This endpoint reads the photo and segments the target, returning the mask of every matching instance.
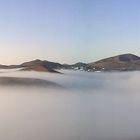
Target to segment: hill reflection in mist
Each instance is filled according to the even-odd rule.
[[[139,72],[115,73],[92,73],[69,71],[63,71],[64,74],[36,73],[38,72],[16,72],[0,73],[0,76],[5,77],[19,77],[34,78],[46,80],[60,85],[64,87],[64,89],[60,89],[53,87],[39,87],[35,86],[29,87],[25,86],[10,86],[6,87],[1,85],[0,90],[0,139],[5,140],[135,140],[140,139],[140,132],[139,134],[140,126],[140,88],[139,84],[140,74]]]

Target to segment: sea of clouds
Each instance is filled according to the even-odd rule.
[[[64,89],[59,89],[52,87],[42,87],[40,88],[35,86],[31,87],[22,86],[0,86],[0,139],[3,140],[140,140],[140,135],[139,131],[140,129],[140,85],[139,87],[140,72],[131,72],[109,73],[103,73],[83,72],[63,70],[61,71],[63,74],[44,73],[36,72],[24,72],[15,70],[9,71],[1,70],[0,77],[13,77],[34,78],[41,79],[53,82],[61,85]]]

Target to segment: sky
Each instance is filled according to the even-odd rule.
[[[127,53],[132,53],[140,56],[140,0],[0,0],[0,64],[15,64],[36,59],[40,59],[45,60],[54,61],[62,63],[66,63],[87,62],[85,63],[91,62],[107,57],[120,54]]]

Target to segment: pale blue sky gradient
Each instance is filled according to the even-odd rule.
[[[91,62],[106,57],[124,53],[132,53],[140,55],[140,0],[0,0],[0,57],[1,55],[0,63],[9,64],[13,64],[34,59],[44,59],[52,61],[57,61],[63,63],[73,63],[81,61],[86,62]]]

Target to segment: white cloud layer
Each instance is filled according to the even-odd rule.
[[[5,87],[1,86],[0,89],[0,139],[5,140],[75,140],[136,140],[140,139],[140,133],[139,135],[140,125],[140,92],[140,88],[139,84],[140,74],[139,72],[105,73],[91,73],[68,71],[63,71],[64,74],[52,74],[48,73],[28,72],[15,72],[11,71],[13,72],[0,73],[0,76],[15,77],[27,77],[44,79],[62,85],[66,89],[60,90],[52,88],[22,87]]]

